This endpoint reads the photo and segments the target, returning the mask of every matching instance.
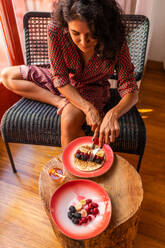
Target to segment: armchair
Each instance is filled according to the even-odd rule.
[[[13,171],[13,172],[17,172],[9,145],[9,143],[18,143],[51,146],[61,146],[60,139],[61,134],[60,123],[61,120],[59,115],[57,115],[57,109],[50,105],[36,101],[31,100],[23,98],[7,110],[2,119],[1,124],[1,131],[3,139],[5,143]],[[49,63],[47,41],[47,26],[50,19],[50,13],[46,12],[27,12],[24,17],[24,30],[25,38],[26,60],[26,64],[31,65],[33,64],[49,68]],[[135,105],[133,108],[119,119],[120,129],[120,135],[111,146],[114,152],[121,152],[139,155],[137,166],[137,171],[139,171],[145,147],[146,139],[146,131],[143,119],[141,117]],[[139,15],[125,15],[126,21],[127,40],[132,61],[135,68],[135,75],[137,81],[141,80],[143,72],[146,50],[149,26],[149,21],[145,16]],[[107,110],[113,107],[121,99],[116,88],[111,90],[112,104],[109,105]],[[86,135],[92,135],[90,127],[85,125],[84,128]],[[117,75],[113,75],[112,79],[117,79]]]

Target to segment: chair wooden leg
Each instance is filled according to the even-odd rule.
[[[138,163],[137,166],[137,170],[139,173],[140,169],[141,163],[143,155],[142,153],[139,157]]]
[[[17,171],[15,167],[14,161],[12,156],[8,142],[5,141],[5,143],[8,154],[10,161],[12,167],[13,173],[17,173]]]

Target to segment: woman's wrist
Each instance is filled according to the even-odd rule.
[[[116,119],[118,120],[120,116],[120,114],[119,110],[115,107],[111,109],[107,112],[107,114],[112,116]]]
[[[84,101],[82,105],[82,109],[80,109],[84,112],[85,116],[89,111],[90,113],[91,108],[92,110],[93,105],[89,102],[85,100]]]

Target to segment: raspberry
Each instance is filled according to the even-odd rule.
[[[92,206],[95,208],[99,207],[98,206],[98,204],[96,203],[92,203]]]
[[[84,223],[87,223],[88,219],[89,218],[85,217]]]
[[[93,219],[92,218],[89,214],[87,217],[87,218],[89,222]]]
[[[90,210],[92,207],[93,209],[93,203],[91,201],[88,206]]]
[[[76,153],[80,154],[82,152],[78,149]]]
[[[88,215],[89,213],[90,215],[90,209],[88,208],[86,209],[85,209]]]
[[[93,212],[94,215],[97,215],[99,212],[98,208],[94,208],[92,212]]]
[[[91,207],[89,210],[90,215],[91,214],[93,214],[93,209]]]
[[[91,199],[87,199],[86,202],[88,204],[92,202],[92,200]]]
[[[82,223],[86,223],[88,219],[86,218],[88,217],[82,217],[82,219],[81,217]]]
[[[79,219],[79,225],[82,225],[83,223],[82,219]]]

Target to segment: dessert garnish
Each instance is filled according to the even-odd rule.
[[[68,217],[74,224],[81,225],[87,223],[88,223],[99,214],[98,204],[97,203],[92,201],[91,199],[87,199],[87,200],[84,199],[82,200],[74,206],[75,205],[71,205],[69,208]]]
[[[87,145],[81,145],[76,151],[74,155],[74,163],[75,167],[76,167],[81,170],[86,171],[90,171],[95,170],[99,168],[104,164],[105,160],[105,154],[103,149],[99,149],[97,153],[95,155],[92,161],[90,159],[92,151],[92,150],[91,146]],[[97,147],[96,144],[95,147]]]

